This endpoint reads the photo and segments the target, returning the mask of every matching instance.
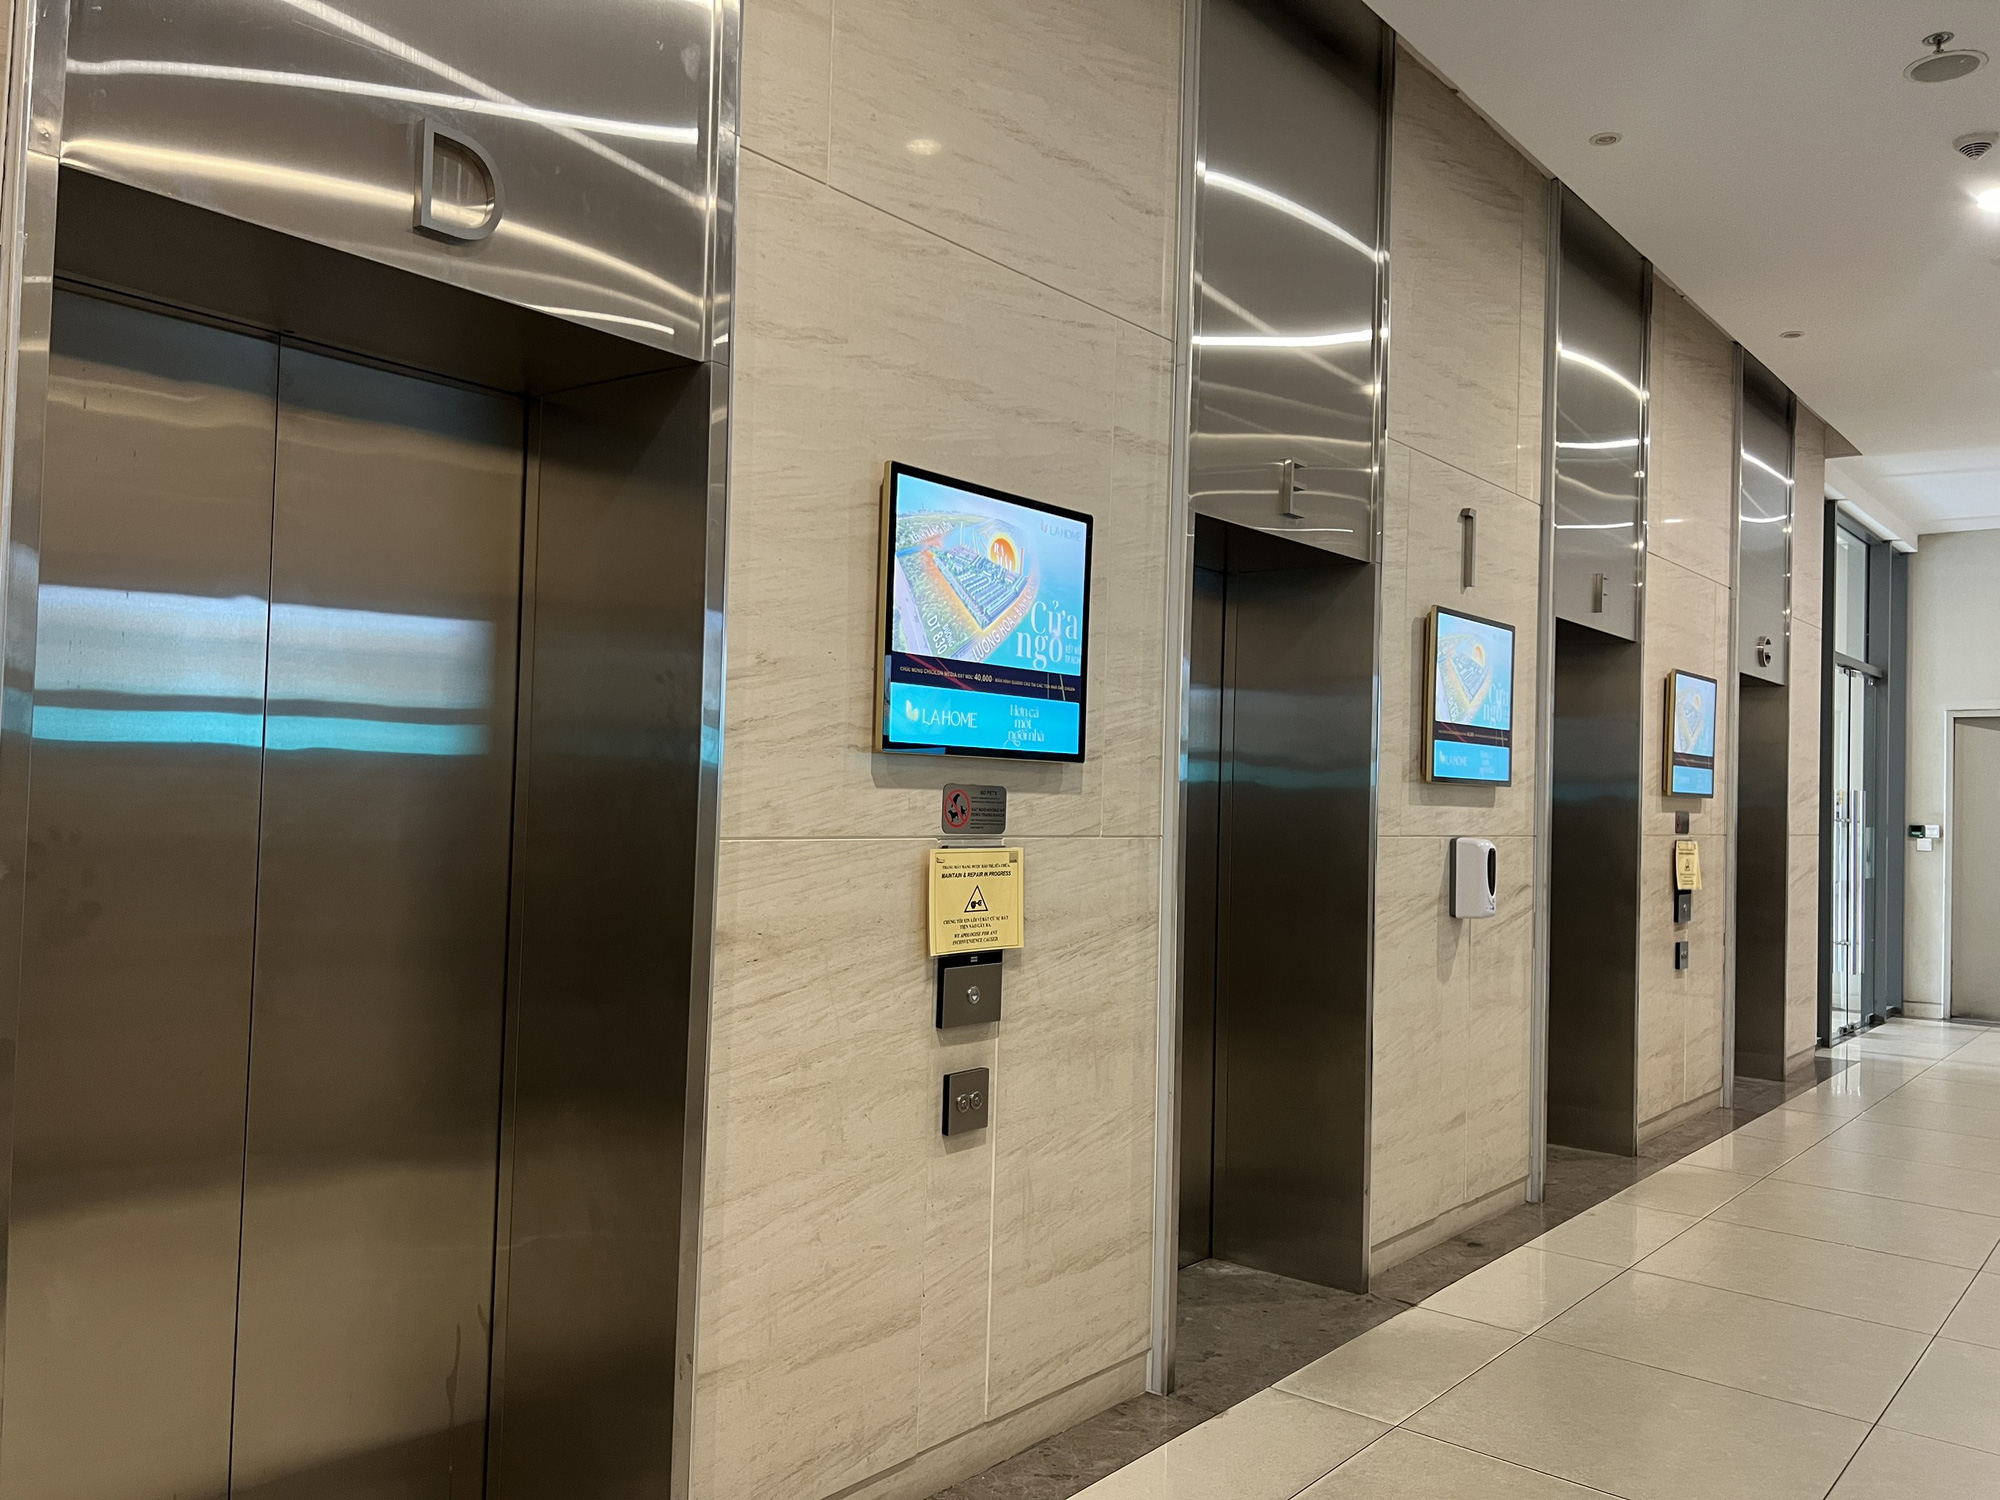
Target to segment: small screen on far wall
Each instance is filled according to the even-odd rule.
[[[1715,789],[1715,754],[1718,689],[1716,681],[1697,674],[1676,671],[1671,675],[1669,689],[1669,795],[1711,797]]]
[[[1439,608],[1433,613],[1431,679],[1432,712],[1428,743],[1428,774],[1432,780],[1500,784],[1511,782],[1512,703],[1514,684],[1514,630],[1509,626]]]
[[[881,741],[884,750],[1080,761],[1083,755],[1091,517],[892,464],[887,480],[884,666]]]

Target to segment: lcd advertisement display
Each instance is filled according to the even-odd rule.
[[[1431,706],[1425,738],[1426,775],[1433,781],[1511,785],[1512,714],[1515,666],[1514,628],[1437,606],[1431,614],[1428,700]]]
[[[1083,759],[1092,521],[1091,517],[898,464],[890,464],[884,483],[881,748],[894,751],[1079,761]]]
[[[1667,741],[1665,756],[1667,795],[1710,797],[1714,795],[1718,691],[1717,680],[1702,675],[1676,670],[1668,676],[1666,711]]]

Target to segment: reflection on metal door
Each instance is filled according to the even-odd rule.
[[[52,356],[33,747],[0,1497],[468,1500],[483,1488],[499,1122],[524,465],[522,405],[66,292],[57,295]]]
[[[1945,833],[1952,862],[1952,895],[1949,1014],[2000,1021],[2000,921],[1994,920],[2000,897],[2000,717],[1967,717],[1953,721],[1951,824]]]
[[[1868,792],[1872,769],[1868,749],[1873,680],[1866,674],[1844,665],[1835,668],[1831,706],[1833,777],[1830,1041],[1853,1032],[1868,1024],[1871,938],[1869,918],[1874,854]]]

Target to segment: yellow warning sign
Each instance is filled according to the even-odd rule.
[[[1675,889],[1682,891],[1700,891],[1702,883],[1698,842],[1690,839],[1676,840],[1675,849]]]
[[[930,952],[934,956],[1022,947],[1023,943],[1024,875],[1021,848],[936,848],[928,851]]]

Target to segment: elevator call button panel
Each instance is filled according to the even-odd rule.
[[[946,1074],[943,1079],[943,1134],[948,1137],[972,1133],[988,1126],[991,1103],[990,1069],[980,1067]]]
[[[936,1024],[939,1029],[994,1023],[1001,1019],[1003,956],[1000,951],[947,955],[938,959]]]

